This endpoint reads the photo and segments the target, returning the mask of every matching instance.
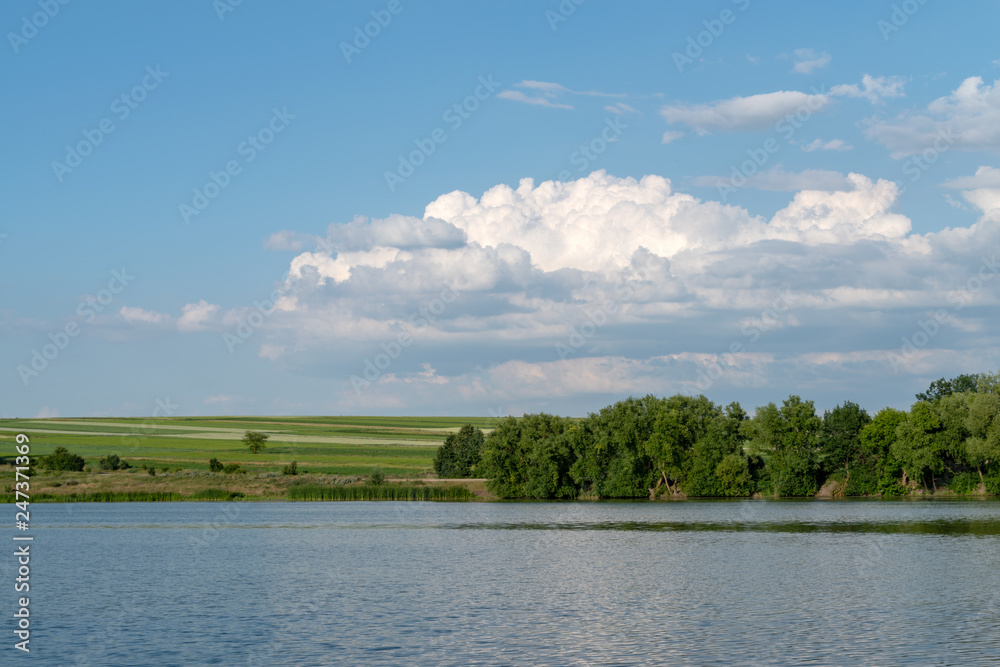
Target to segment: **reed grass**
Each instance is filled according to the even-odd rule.
[[[53,494],[43,493],[30,495],[30,502],[34,503],[57,502],[150,502],[179,501],[185,499],[180,493],[172,492],[149,492],[133,491],[131,492],[94,492],[67,494]],[[0,494],[0,503],[15,503],[15,494]]]
[[[421,486],[397,484],[366,485],[354,486],[332,486],[303,484],[288,487],[288,500],[303,501],[317,501],[321,500],[348,501],[402,500],[407,501],[452,501],[469,500],[475,497],[465,486]]]

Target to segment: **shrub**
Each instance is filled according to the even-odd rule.
[[[122,470],[127,469],[131,466],[127,462],[123,460],[116,454],[110,454],[99,461],[99,468],[102,470]]]
[[[973,472],[963,472],[955,475],[951,480],[949,486],[952,491],[959,495],[975,495],[979,491],[980,479],[977,473]]]
[[[483,431],[468,423],[457,432],[449,435],[442,446],[436,452],[433,463],[436,474],[441,478],[466,478],[471,477],[476,467],[480,462],[485,441]]]
[[[245,473],[246,471],[242,469],[240,465],[236,463],[231,463],[224,466],[222,472],[226,474],[232,474]]]
[[[293,461],[282,468],[282,473],[285,475],[298,475],[297,467],[297,463]]]
[[[66,486],[75,486],[79,484],[80,483],[76,480],[70,480],[65,483]]]
[[[156,474],[156,470],[154,466],[148,466],[147,471],[148,475],[153,476],[157,475]]]
[[[64,447],[57,447],[51,455],[41,457],[40,462],[41,467],[46,470],[59,471],[82,471],[85,464],[83,457],[72,454]]]
[[[224,469],[224,465],[216,458],[212,458],[209,462],[209,468],[211,472],[219,472]]]
[[[376,486],[385,483],[385,475],[383,471],[379,468],[374,468],[367,481],[367,484]]]

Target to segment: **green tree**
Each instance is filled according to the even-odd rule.
[[[740,432],[741,426],[747,418],[747,414],[738,403],[732,403],[725,408],[725,413],[717,416],[710,422],[705,434],[696,441],[692,449],[687,478],[683,485],[684,491],[690,496],[706,496],[713,497],[739,495],[750,495],[753,487],[746,489],[746,493],[734,493],[734,487],[725,487],[719,476],[719,466],[727,456],[734,455],[744,458],[752,479],[753,467],[743,452],[744,439]],[[724,469],[730,472],[736,468],[731,461]]]
[[[650,490],[658,476],[645,448],[645,444],[653,434],[655,421],[663,400],[648,394],[640,399],[631,397],[604,408],[598,413],[589,415],[585,423],[592,437],[571,468],[576,485],[599,497],[606,498],[635,498],[648,497]]]
[[[433,463],[436,474],[441,478],[467,478],[473,476],[476,466],[480,463],[485,438],[482,431],[470,424],[465,424],[458,432],[448,436],[443,445],[439,447],[435,455]]]
[[[216,458],[212,458],[209,462],[209,468],[211,472],[220,472],[224,469],[224,465]]]
[[[59,446],[55,449],[52,454],[40,457],[40,465],[44,470],[59,471],[83,471],[85,463],[83,457],[71,453],[64,447]]]
[[[770,484],[772,493],[781,496],[807,496],[815,494],[819,488],[817,477],[819,471],[818,442],[822,421],[815,413],[813,401],[804,401],[794,394],[784,401],[780,409],[773,403],[758,409],[755,415],[743,425],[744,434],[749,438],[751,452],[761,454],[767,465],[767,479]]]
[[[977,469],[981,482],[985,483],[982,468],[1000,463],[1000,394],[992,393],[979,393],[970,398],[965,425],[969,433],[966,443],[968,462]]]
[[[246,430],[244,434],[242,441],[252,454],[258,454],[266,448],[266,443],[269,439],[269,435],[262,432]]]
[[[654,411],[652,430],[642,447],[642,451],[648,456],[656,478],[655,489],[659,490],[660,484],[665,484],[671,495],[678,492],[680,482],[687,476],[694,447],[697,441],[705,436],[713,419],[721,415],[721,410],[711,401],[704,396],[692,397],[678,394],[663,401],[650,401],[650,406]]]
[[[905,491],[899,484],[899,478],[903,473],[902,465],[892,452],[898,428],[906,419],[907,412],[890,408],[885,408],[876,414],[870,423],[863,428],[860,434],[861,452],[864,461],[872,467],[877,479],[877,492],[883,495],[896,495]]]
[[[978,393],[1000,395],[1000,371],[990,373],[983,373],[979,375],[976,392]]]
[[[903,484],[907,483],[907,477],[914,480],[919,480],[926,490],[926,476],[930,475],[932,483],[935,487],[934,474],[942,471],[944,466],[939,441],[944,429],[940,416],[932,403],[925,401],[919,401],[913,405],[905,420],[897,428],[895,441],[892,446],[892,453],[900,462],[904,471]]]
[[[499,423],[485,440],[480,468],[489,481],[487,485],[490,491],[501,498],[543,498],[576,497],[577,490],[570,475],[570,469],[576,457],[575,444],[584,437],[582,426],[572,430],[570,420],[542,413],[525,416],[519,419],[510,416]]]
[[[976,392],[980,379],[980,375],[976,374],[962,374],[950,379],[941,378],[932,382],[927,391],[916,394],[917,401],[928,401],[932,402],[938,399],[955,393],[972,392]]]
[[[719,496],[737,497],[749,495],[753,490],[754,480],[748,464],[748,459],[740,454],[731,453],[724,456],[714,471],[718,481]]]
[[[820,453],[825,469],[828,473],[842,467],[846,476],[845,481],[849,481],[851,465],[861,463],[862,456],[860,434],[872,419],[865,410],[855,403],[848,401],[824,413],[820,441]]]

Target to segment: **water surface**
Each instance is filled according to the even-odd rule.
[[[1000,663],[1000,501],[804,502],[422,503],[416,502],[63,504],[33,506],[31,663],[59,665],[367,665],[910,664],[959,665]],[[9,641],[0,650],[0,663],[16,657]],[[14,579],[12,559],[0,562],[5,580]]]

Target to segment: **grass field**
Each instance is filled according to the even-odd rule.
[[[379,468],[390,478],[433,480],[433,456],[446,437],[468,422],[488,431],[497,420],[487,418],[435,417],[183,417],[150,419],[97,418],[77,419],[0,419],[0,462],[12,464],[16,434],[28,435],[32,457],[48,455],[59,445],[84,458],[89,471],[51,474],[37,470],[31,486],[35,492],[59,495],[72,493],[198,493],[210,487],[265,497],[282,497],[296,480],[324,478],[346,484]],[[252,455],[241,442],[245,430],[262,431],[270,436],[265,451]],[[98,461],[109,454],[116,454],[134,467],[131,471],[99,472]],[[241,465],[249,474],[227,475],[209,473],[209,459]],[[0,465],[0,493],[11,493],[14,479],[13,465]],[[296,477],[280,475],[283,466],[295,461],[301,474]],[[156,477],[136,469],[143,465],[157,468]]]
[[[365,475],[378,466],[389,476],[421,477],[431,475],[433,454],[447,436],[468,422],[488,431],[496,420],[484,418],[439,417],[182,417],[154,419],[54,419],[0,420],[0,456],[13,455],[13,437],[21,432],[30,437],[32,455],[46,455],[60,445],[81,456],[96,469],[98,460],[109,454],[116,454],[133,464],[207,471],[209,458],[217,458],[224,463],[237,463],[256,472],[280,471],[285,464],[295,461],[301,470],[338,475]],[[241,444],[245,430],[263,431],[271,437],[264,452],[253,455]]]

